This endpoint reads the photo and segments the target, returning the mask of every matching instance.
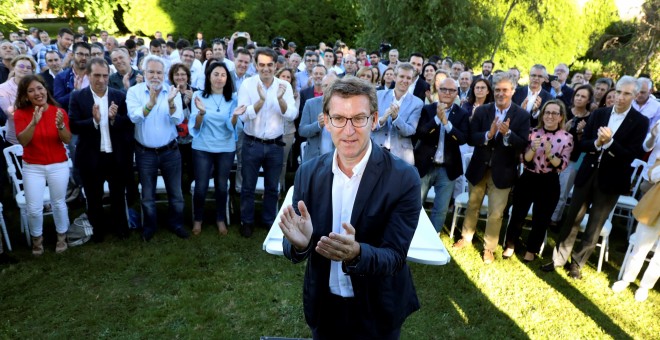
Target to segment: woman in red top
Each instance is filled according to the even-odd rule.
[[[69,169],[64,144],[68,144],[71,138],[67,113],[57,105],[48,91],[44,80],[40,76],[30,75],[23,78],[19,83],[15,105],[16,109],[14,117],[18,140],[24,149],[23,156],[23,182],[27,206],[28,222],[33,242],[33,255],[43,255],[43,203],[44,191],[48,186],[57,234],[56,252],[61,253],[67,249],[66,234],[69,224],[68,211],[65,201],[65,197],[69,176]]]

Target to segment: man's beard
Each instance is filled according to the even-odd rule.
[[[150,89],[157,90],[161,90],[162,88],[162,82],[160,81],[150,81],[149,83]]]

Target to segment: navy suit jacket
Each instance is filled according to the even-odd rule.
[[[562,85],[561,90],[562,95],[561,96],[557,96],[556,99],[560,99],[564,104],[566,106],[567,110],[572,106],[572,102],[574,91],[572,88],[565,83],[566,84]],[[550,82],[544,82],[542,86],[549,94],[552,88],[550,84]]]
[[[100,129],[94,127],[92,111],[94,101],[90,86],[78,91],[74,91],[71,95],[69,115],[70,125],[72,133],[79,135],[78,143],[76,149],[75,166],[83,171],[96,169],[98,165],[98,160],[101,152],[100,147],[101,138]],[[114,103],[118,105],[118,109],[114,124],[109,125],[110,137],[113,149],[112,153],[118,164],[124,164],[132,170],[134,126],[127,114],[127,109],[125,101],[125,92],[108,88],[108,104]]]
[[[526,110],[526,108],[521,105],[527,97],[529,88],[528,86],[518,86],[512,98],[513,102],[521,107],[521,108]],[[542,109],[543,105],[549,100],[553,99],[552,95],[547,91],[541,88],[539,95],[542,100],[539,110]],[[528,112],[530,115],[530,126],[535,128],[538,124],[538,118],[532,118],[532,112]]]
[[[423,107],[416,134],[418,140],[414,150],[415,158],[415,165],[419,172],[420,177],[425,176],[433,164],[439,141],[440,125],[435,120],[438,102]],[[469,114],[454,103],[448,116],[448,120],[452,125],[451,131],[445,134],[444,143],[444,163],[449,179],[454,180],[463,174],[462,158],[459,146],[466,143],[469,130]]]
[[[311,99],[314,98],[314,88],[313,86],[302,90],[299,94],[300,98],[300,102],[298,118],[302,117],[303,110],[305,105],[306,101]]]
[[[471,184],[476,185],[484,176],[490,166],[493,181],[496,187],[502,189],[512,187],[517,177],[518,167],[521,163],[520,155],[528,143],[530,128],[529,113],[512,102],[504,120],[510,119],[509,128],[511,133],[508,139],[508,145],[505,145],[502,134],[498,133],[490,140],[486,142],[486,135],[495,117],[495,103],[490,103],[478,107],[475,111],[470,122],[470,133],[467,143],[474,147],[474,152],[465,175]]]
[[[305,150],[304,157],[302,161],[305,162],[321,154],[322,133],[325,128],[320,126],[318,123],[318,114],[322,112],[323,104],[323,96],[308,100],[302,112],[300,126],[298,131],[300,136],[306,138],[308,144]],[[332,150],[334,150],[334,143],[332,146]]]
[[[74,90],[75,75],[73,72],[72,68],[68,68],[61,71],[55,76],[53,84],[53,96],[57,103],[68,112],[70,111],[69,109],[70,95]]]
[[[350,222],[356,231],[355,239],[360,243],[361,249],[360,259],[355,266],[344,266],[344,272],[350,276],[357,306],[361,308],[359,322],[374,334],[385,333],[401,326],[407,316],[420,308],[409,267],[406,262],[407,253],[417,226],[421,208],[421,182],[416,169],[382,149],[372,142],[372,150],[357,192]],[[311,327],[317,327],[321,313],[327,304],[326,298],[329,294],[330,260],[317,253],[314,248],[320,238],[332,232],[332,174],[333,153],[328,153],[302,164],[296,173],[294,189],[293,202],[304,201],[309,211],[314,228],[309,247],[304,253],[298,253],[285,237],[283,241],[284,255],[295,263],[308,259],[303,288],[303,301],[306,320]]]
[[[45,71],[40,73],[39,75],[45,80],[47,87],[48,91],[52,94],[54,93],[54,78],[51,74],[49,70],[47,70]]]
[[[645,154],[642,145],[647,133],[649,124],[648,118],[631,107],[624,120],[613,136],[613,144],[608,148],[603,150],[600,162],[598,161],[601,151],[596,150],[595,143],[599,127],[607,126],[612,112],[612,107],[595,110],[590,116],[584,130],[584,135],[580,142],[581,152],[587,152],[576,176],[575,187],[581,187],[586,183],[596,169],[598,169],[598,182],[600,190],[605,193],[611,194],[628,195],[630,191],[630,183],[633,169],[630,165],[635,158],[640,158]]]

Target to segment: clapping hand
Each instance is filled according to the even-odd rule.
[[[505,121],[499,124],[498,125],[498,130],[503,136],[507,134],[509,131],[509,129],[510,119],[506,119]]]
[[[262,86],[258,82],[257,87],[257,91],[260,98],[260,100],[265,101],[266,97],[266,94]]]
[[[436,115],[443,125],[447,125],[447,117],[445,111],[447,107],[446,103],[438,102],[437,108]]]
[[[101,115],[100,113],[100,109],[98,104],[94,104],[92,110],[93,119],[97,125],[100,124]]]
[[[169,90],[168,101],[170,103],[172,103],[174,99],[179,92],[179,89],[176,87],[172,85]]]
[[[278,224],[287,240],[293,245],[296,250],[301,251],[306,249],[311,239],[313,228],[311,218],[304,202],[302,200],[298,202],[298,208],[301,214],[302,215],[297,215],[292,205],[290,205],[284,208],[280,220]]]
[[[603,126],[598,129],[597,137],[598,136],[597,144],[600,146],[609,143],[612,138],[612,131],[609,127],[605,126]]]
[[[283,98],[281,97],[285,96],[284,95],[286,91],[286,85],[282,83],[278,86],[277,96],[278,100]]]
[[[342,223],[342,227],[346,232],[346,234],[340,234],[332,232],[327,236],[321,237],[315,249],[319,254],[333,261],[348,261],[352,260],[360,254],[360,245],[355,239],[355,229],[350,223]]]
[[[59,129],[64,126],[63,117],[63,113],[61,109],[58,109],[56,115],[56,119],[55,124],[56,122],[56,127]]]
[[[492,122],[488,133],[488,139],[492,139],[495,135],[495,134],[498,130],[499,124],[499,117],[496,116]]]
[[[199,97],[195,97],[194,102],[197,109],[201,112],[206,112],[205,106],[203,102]]]
[[[325,124],[324,115],[322,112],[318,114],[317,119],[318,123],[321,129],[322,128],[326,125]]]
[[[551,151],[552,145],[551,141],[546,141],[544,144],[544,149],[545,155],[548,159],[551,155]]]
[[[232,124],[235,125],[239,116],[243,115],[246,111],[247,107],[248,106],[243,105],[236,107],[236,108],[233,113],[231,119]]]
[[[116,117],[118,109],[118,105],[113,101],[112,101],[108,111],[108,117],[111,123],[113,123]]]
[[[532,140],[531,147],[532,151],[536,152],[536,151],[540,146],[541,142],[541,138],[540,136],[536,136],[533,141]]]
[[[42,117],[44,111],[44,107],[38,106],[37,106],[34,111],[32,121],[35,126],[38,124]]]

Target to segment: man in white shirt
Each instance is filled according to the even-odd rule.
[[[641,77],[638,80],[640,91],[635,99],[632,103],[633,108],[634,108],[645,116],[649,119],[649,128],[653,127],[658,120],[660,120],[660,102],[650,97],[651,92],[653,89],[653,83],[649,78]]]
[[[263,168],[265,190],[263,198],[262,223],[269,227],[273,222],[276,216],[280,172],[283,164],[283,148],[285,144],[282,139],[284,132],[284,120],[293,121],[298,113],[290,84],[275,77],[275,65],[278,55],[274,50],[267,48],[256,48],[255,57],[258,75],[244,80],[238,93],[238,105],[244,105],[248,108],[241,117],[244,125],[242,148],[241,225],[240,234],[249,238],[252,234],[255,222],[254,211],[254,193],[260,168]]]
[[[303,289],[304,314],[314,339],[399,339],[402,324],[408,316],[420,307],[405,259],[417,225],[421,208],[420,179],[415,169],[370,141],[370,130],[377,124],[378,110],[375,88],[365,80],[349,77],[338,80],[327,89],[323,102],[324,125],[337,149],[302,164],[296,175],[292,205],[285,207],[279,225],[284,235],[283,254],[295,264],[308,259]]]
[[[571,202],[565,222],[553,253],[553,261],[541,266],[542,271],[554,271],[556,267],[567,266],[568,275],[574,279],[582,278],[581,270],[593,252],[604,224],[617,202],[620,195],[630,193],[630,181],[634,171],[630,165],[635,158],[641,158],[644,153],[642,145],[648,130],[648,119],[632,107],[632,102],[639,92],[639,85],[636,79],[630,76],[623,76],[616,85],[615,106],[599,109],[593,112],[584,130],[583,136],[578,146],[586,154],[576,176]],[[589,206],[589,218],[580,242],[575,245],[581,222]]]

